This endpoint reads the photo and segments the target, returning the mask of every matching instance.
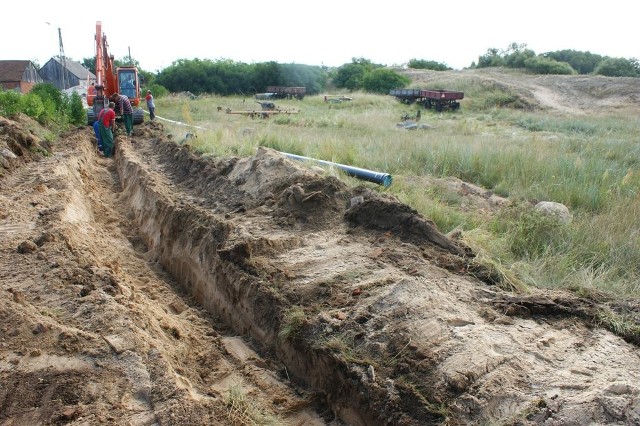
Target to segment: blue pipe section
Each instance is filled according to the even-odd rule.
[[[313,161],[324,165],[333,166],[341,169],[350,176],[378,184],[388,187],[392,182],[392,176],[387,173],[378,172],[327,161],[315,159],[293,154],[281,152],[281,153],[290,158],[301,161]]]

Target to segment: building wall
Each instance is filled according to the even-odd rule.
[[[68,65],[74,65],[67,68],[63,75],[63,65],[57,60],[52,58],[40,69],[39,73],[46,82],[52,84],[61,90],[64,90],[72,87],[81,86],[88,87],[93,80],[92,80],[88,72],[86,74],[78,76],[77,68],[81,65],[74,61],[69,62]],[[71,72],[76,68],[76,72]],[[64,88],[63,85],[63,76],[64,78]]]
[[[77,85],[77,77],[73,76],[68,70],[64,70],[60,63],[52,59],[51,58],[40,70],[40,76],[48,83],[53,84],[57,88],[61,90]],[[63,76],[64,78],[64,86],[63,83]]]
[[[20,82],[2,82],[1,85],[3,90],[9,91],[12,90],[20,90],[21,92]]]
[[[43,81],[33,63],[28,62],[24,70],[19,77],[21,80],[7,81],[3,81],[1,84],[3,90],[13,90],[18,91],[24,94],[28,93],[32,89],[35,84],[42,83]]]

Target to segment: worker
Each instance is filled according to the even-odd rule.
[[[118,107],[118,109],[122,114],[126,132],[128,136],[131,136],[133,131],[133,109],[130,101],[128,97],[117,92],[116,92],[111,96],[110,100],[115,103]]]
[[[102,108],[104,109],[101,109],[96,120],[93,124],[93,128],[96,136],[97,142],[97,146],[99,151],[102,152],[103,150],[101,135],[100,134],[99,123],[106,109],[107,108]]]
[[[102,142],[104,157],[111,157],[114,152],[114,137],[113,133],[115,130],[115,102],[110,102],[108,106],[104,111],[99,122],[99,129]]]
[[[147,93],[145,98],[147,103],[148,111],[149,109],[150,120],[154,120],[155,116],[155,106],[153,96],[151,90],[147,90]]]

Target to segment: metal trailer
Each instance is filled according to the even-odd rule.
[[[445,90],[423,89],[393,89],[388,93],[402,102],[407,104],[418,103],[422,104],[427,109],[435,108],[439,113],[445,109],[457,110],[460,106],[459,100],[464,98],[464,92]]]
[[[306,93],[306,87],[300,87],[278,86],[268,86],[265,91],[274,98],[283,98],[290,99],[295,98],[300,100],[303,99]]]

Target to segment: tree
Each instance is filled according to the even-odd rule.
[[[401,75],[389,68],[378,68],[367,72],[363,79],[363,87],[365,91],[383,94],[387,94],[390,90],[395,88],[404,87],[409,84],[411,80],[407,77]]]
[[[296,64],[280,64],[273,62],[250,64],[223,59],[215,61],[196,59],[192,60],[183,59],[176,61],[170,66],[161,71],[156,77],[155,82],[172,92],[189,91],[195,94],[206,93],[215,93],[221,95],[243,94],[261,92],[265,91],[267,87],[272,85],[283,86],[303,86],[307,88],[307,93],[317,93],[324,87],[326,80],[326,74],[321,67]]]
[[[511,68],[525,68],[525,63],[527,59],[535,57],[536,55],[534,51],[530,49],[525,49],[514,51],[504,56],[503,61],[503,66]]]
[[[89,70],[94,74],[96,74],[96,58],[94,57],[91,57],[87,58],[83,58],[82,62],[81,63],[85,68]]]
[[[478,68],[494,67],[498,67],[503,65],[503,59],[500,55],[499,50],[495,48],[489,48],[486,53],[478,58],[478,62],[476,66]]]
[[[526,59],[523,66],[530,72],[538,74],[550,74],[567,75],[576,74],[576,72],[568,63],[555,61],[555,60],[540,55]]]
[[[445,64],[434,61],[425,60],[423,59],[411,59],[408,63],[408,68],[419,69],[426,69],[438,71],[443,71],[449,70],[453,69]]]
[[[355,63],[351,63],[340,66],[337,70],[333,78],[334,85],[339,88],[345,88],[352,91],[362,88],[364,77],[367,70],[365,66]]]
[[[600,62],[594,71],[594,74],[613,77],[640,77],[640,68],[637,59],[613,58],[607,58]]]
[[[567,63],[580,74],[589,74],[593,72],[597,66],[604,58],[603,56],[587,52],[571,50],[561,50],[559,51],[549,52],[542,54],[542,56],[561,62],[565,62]]]

